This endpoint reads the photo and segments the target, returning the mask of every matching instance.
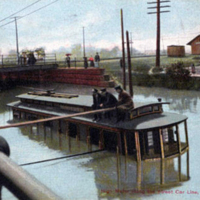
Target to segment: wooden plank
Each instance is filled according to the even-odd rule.
[[[34,120],[26,122],[17,123],[8,125],[0,126],[0,129],[4,129],[8,128],[17,127],[29,125],[39,123],[50,121],[56,120],[69,118],[85,115],[99,113],[108,111],[115,110],[115,108],[108,108],[104,109],[101,109],[97,110],[89,111],[78,113],[67,115],[61,116],[57,116],[44,119]]]
[[[165,162],[163,161],[165,161],[164,157],[165,159],[164,150],[163,140],[162,133],[162,129],[159,129],[160,144],[161,152],[161,159],[160,174],[160,180],[161,184],[164,184],[164,178],[165,176],[164,177],[165,169]]]

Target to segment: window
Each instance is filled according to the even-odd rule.
[[[152,131],[148,131],[147,133],[148,145],[149,147],[153,147],[153,132]]]
[[[163,144],[164,143],[165,143],[169,142],[168,129],[166,128],[164,129],[162,129]]]

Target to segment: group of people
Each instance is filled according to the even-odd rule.
[[[90,67],[99,67],[100,57],[98,53],[98,51],[93,59],[92,55],[89,59],[90,63]]]
[[[90,62],[90,67],[99,67],[100,57],[98,53],[98,51],[93,59],[92,55],[88,60],[87,58],[87,57],[82,58],[85,60],[83,60],[84,62],[84,68],[87,69],[88,67],[88,61]],[[70,67],[70,61],[71,63],[70,58],[70,54],[66,54],[66,64],[69,69]]]
[[[30,65],[34,65],[35,64],[37,60],[34,55],[34,53],[29,53],[27,56],[26,52],[22,52],[22,54],[20,56],[20,61],[21,65],[28,65],[26,64]]]
[[[110,120],[114,115],[115,111],[116,113],[116,123],[120,121],[124,121],[126,116],[127,111],[132,109],[133,107],[134,109],[134,104],[132,99],[130,95],[124,90],[120,87],[122,86],[118,86],[114,88],[118,94],[118,101],[117,99],[114,95],[106,90],[106,88],[101,89],[100,92],[96,89],[93,89],[93,104],[92,106],[93,110],[103,109],[108,108],[112,108],[114,107],[115,109],[110,111],[106,111],[104,114],[104,117]],[[94,115],[94,117],[93,121],[100,121],[102,118],[102,113],[98,113]]]

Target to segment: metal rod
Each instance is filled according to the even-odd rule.
[[[32,199],[39,200],[44,199],[49,200],[62,199],[51,191],[51,190],[41,183],[28,173],[15,163],[4,154],[0,151],[0,165],[1,183],[9,190],[19,199],[23,200]]]
[[[126,35],[127,45],[127,51],[128,65],[129,80],[129,92],[131,96],[132,98],[133,96],[133,91],[132,80],[131,65],[130,49],[129,42],[129,33],[130,32],[126,31]]]
[[[122,44],[122,63],[123,77],[123,89],[126,90],[126,72],[125,59],[125,55],[124,40],[124,32],[123,17],[123,11],[121,8],[121,30]]]

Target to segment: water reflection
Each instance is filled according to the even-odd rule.
[[[196,113],[197,111],[197,105],[200,98],[200,95],[198,91],[189,91],[181,90],[183,91],[177,90],[171,90],[163,88],[151,88],[151,89],[143,87],[135,87],[134,94],[135,92],[135,101],[137,101],[137,95],[141,95],[145,97],[146,98],[150,98],[155,97],[154,101],[155,100],[159,97],[161,97],[163,102],[170,102],[169,109],[175,111],[179,111],[179,113],[183,113],[186,111],[188,111],[192,113]]]

